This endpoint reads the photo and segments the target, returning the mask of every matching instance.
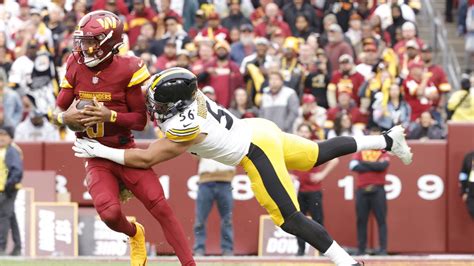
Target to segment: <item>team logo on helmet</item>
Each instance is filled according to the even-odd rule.
[[[118,49],[123,43],[123,25],[119,18],[114,14],[108,11],[98,10],[87,14],[80,20],[73,34],[74,44],[73,54],[78,62],[78,63],[87,65],[88,67],[92,67],[96,66],[114,54],[118,53]]]
[[[152,76],[147,90],[146,97],[147,110],[152,120],[158,120],[162,122],[168,119],[187,108],[195,99],[195,93],[197,89],[197,78],[193,73],[186,69],[177,67],[173,67]]]

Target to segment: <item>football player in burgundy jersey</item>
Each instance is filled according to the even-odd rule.
[[[80,21],[74,33],[74,50],[67,62],[67,71],[61,83],[61,90],[57,100],[57,109],[54,116],[57,124],[64,124],[76,128],[83,128],[83,131],[75,133],[78,138],[92,138],[105,145],[123,149],[136,147],[130,130],[144,130],[147,119],[144,97],[140,88],[150,75],[146,66],[141,59],[133,56],[117,56],[119,46],[123,43],[123,25],[119,18],[111,12],[100,10],[86,14]],[[86,160],[87,187],[100,218],[112,229],[130,236],[131,266],[145,265],[147,259],[143,226],[136,222],[127,220],[121,209],[119,197],[121,183],[135,195],[162,226],[166,239],[174,249],[182,265],[195,265],[190,248],[181,226],[167,202],[161,185],[152,169],[141,169],[125,167],[108,160],[94,158]],[[94,103],[78,111],[76,105],[79,100],[90,100]]]

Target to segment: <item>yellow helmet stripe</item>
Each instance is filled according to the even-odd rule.
[[[173,74],[180,73],[186,73],[186,70],[184,69],[176,69],[178,70],[173,70],[160,76],[153,82],[151,87],[154,92],[155,85],[156,86],[159,82],[159,81],[168,76]]]

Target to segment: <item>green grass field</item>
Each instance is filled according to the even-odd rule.
[[[197,266],[235,266],[239,265],[250,266],[325,266],[333,265],[329,260],[319,257],[307,257],[303,258],[291,257],[262,257],[244,256],[226,257],[202,257],[196,258]],[[84,257],[76,257],[62,258],[58,257],[52,258],[30,258],[20,257],[16,258],[6,257],[0,257],[0,266],[130,266],[128,259],[124,257],[108,257],[104,258]],[[366,266],[469,266],[474,266],[474,255],[456,256],[438,256],[414,256],[360,257],[359,260],[363,260]],[[175,257],[167,256],[150,258],[147,266],[180,266]]]

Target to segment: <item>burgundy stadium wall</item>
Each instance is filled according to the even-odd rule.
[[[474,220],[470,219],[464,204],[459,197],[458,176],[464,154],[474,149],[474,124],[460,124],[450,123],[449,128],[449,137],[447,141],[410,141],[414,155],[413,165],[405,166],[396,158],[392,157],[388,178],[388,248],[389,252],[416,253],[441,253],[445,252],[464,253],[474,253]],[[351,156],[345,156],[341,160],[337,168],[323,183],[323,194],[325,225],[333,237],[342,245],[356,247],[356,232],[353,184],[354,180],[348,166]],[[25,154],[25,169],[30,170],[51,170],[64,177],[67,183],[61,182],[58,186],[64,186],[71,194],[72,200],[79,202],[81,206],[92,206],[83,182],[85,175],[83,160],[74,157],[70,143],[19,143]],[[197,160],[191,156],[187,154],[153,168],[162,182],[170,204],[181,222],[191,245],[193,244],[194,203],[197,187]],[[236,255],[257,254],[259,216],[266,213],[256,201],[250,191],[250,185],[240,169],[239,173],[234,180],[232,193],[235,199],[233,217],[235,244]],[[172,253],[172,249],[166,242],[158,224],[139,202],[134,199],[124,205],[125,214],[137,216],[147,229],[147,239],[156,245],[159,253]],[[220,254],[220,228],[218,214],[214,207],[209,219],[208,228],[207,250],[209,254]],[[373,218],[369,224],[369,244],[373,247],[377,247],[377,228]],[[140,142],[138,146],[146,146],[148,142]]]

